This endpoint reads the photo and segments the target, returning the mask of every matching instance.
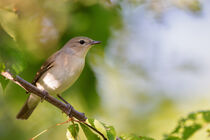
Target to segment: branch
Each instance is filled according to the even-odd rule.
[[[86,125],[97,133],[102,136],[104,140],[107,140],[105,136],[99,131],[93,127],[89,125],[85,122],[87,118],[84,113],[79,112],[76,110],[71,106],[70,111],[69,112],[69,106],[66,104],[65,104],[54,97],[48,94],[48,92],[44,90],[43,91],[37,88],[37,87],[26,81],[20,77],[16,75],[16,76],[7,71],[5,72],[1,72],[1,75],[17,84],[23,88],[28,92],[35,94],[48,102],[55,106],[61,110],[71,118],[72,117],[74,117],[79,120],[76,122],[81,122]],[[118,137],[116,140],[120,140]],[[76,121],[75,119],[74,121]],[[69,113],[70,112],[70,115]]]
[[[39,89],[35,86],[21,78],[22,77],[12,75],[10,72],[1,72],[1,75],[17,84],[23,88],[28,92],[35,94],[48,102],[55,106],[61,110],[70,117],[74,117],[80,121],[84,122],[87,118],[84,113],[79,112],[72,107],[69,115],[69,106],[65,104],[49,94],[48,93],[47,91],[43,90],[43,91]]]

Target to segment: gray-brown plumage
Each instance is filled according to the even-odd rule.
[[[38,88],[42,90],[46,90],[50,93],[49,94],[54,96],[60,94],[68,88],[77,80],[81,73],[84,67],[85,61],[85,57],[88,51],[91,47],[92,45],[100,43],[99,41],[95,41],[89,38],[85,37],[75,37],[66,43],[63,48],[58,51],[48,58],[45,63],[41,66],[40,70],[37,72],[35,77],[32,83],[34,85]],[[24,105],[20,111],[17,115],[17,119],[28,119],[40,101],[40,97],[39,97],[34,94],[30,94],[30,95]]]

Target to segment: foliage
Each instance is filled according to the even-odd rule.
[[[165,135],[164,140],[186,140],[188,139],[197,132],[207,125],[210,121],[210,111],[201,111],[193,113],[192,113],[187,116],[187,117],[182,119],[178,122],[178,126],[176,127],[174,131],[167,135]],[[70,124],[67,130],[67,138],[70,140],[74,140],[85,137],[88,140],[98,140],[102,139],[102,137],[92,129],[88,127],[88,126],[81,122]],[[113,126],[109,126],[97,120],[93,119],[87,119],[86,123],[99,131],[109,140],[115,140],[117,136],[115,130]],[[124,134],[118,137],[118,139],[123,140],[155,140],[152,138],[139,136],[134,134]]]
[[[84,137],[88,139],[89,140],[98,140],[102,139],[102,136],[98,133],[89,127],[87,126],[89,125],[91,126],[102,133],[104,137],[110,140],[115,140],[116,138],[116,133],[114,128],[112,127],[114,126],[109,126],[94,119],[87,119],[85,123],[81,122],[74,123],[70,125],[69,126],[67,130],[67,138],[70,140],[78,139]]]
[[[12,72],[17,74],[21,72],[22,72],[26,65],[24,58],[24,55],[20,50],[17,43],[0,28],[0,49],[1,47],[0,55],[0,72],[5,71],[3,70],[8,70]],[[3,88],[3,89],[7,87],[6,86],[8,82],[8,80],[6,80],[2,77],[0,77],[0,82]]]
[[[86,139],[89,140],[101,140],[105,139],[106,138],[108,140],[117,140],[115,139],[124,140],[154,140],[151,138],[138,136],[134,134],[123,135],[118,138],[117,138],[115,130],[113,126],[110,126],[103,123],[95,119],[87,119],[85,123],[83,122],[74,122],[70,125],[69,126],[67,130],[67,135],[66,133],[68,140]],[[98,131],[102,134],[105,138],[102,137],[99,133],[94,130],[95,129]],[[94,127],[92,128],[95,128],[93,129],[88,126]]]
[[[188,139],[193,136],[193,135],[204,127],[208,124],[210,123],[210,111],[200,111],[198,112],[192,113],[187,116],[187,117],[182,119],[179,121],[177,126],[174,131],[173,130],[170,134],[166,135],[164,139],[167,140],[184,140]]]

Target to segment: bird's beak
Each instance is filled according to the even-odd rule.
[[[90,42],[91,45],[100,44],[102,42],[100,41],[94,41]]]

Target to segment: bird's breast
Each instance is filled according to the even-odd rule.
[[[70,56],[72,57],[66,56],[61,59],[59,59],[56,61],[54,66],[50,69],[42,76],[38,82],[42,87],[42,88],[46,90],[51,94],[59,94],[68,88],[77,80],[81,73],[84,67],[85,61],[83,58],[76,57]]]

